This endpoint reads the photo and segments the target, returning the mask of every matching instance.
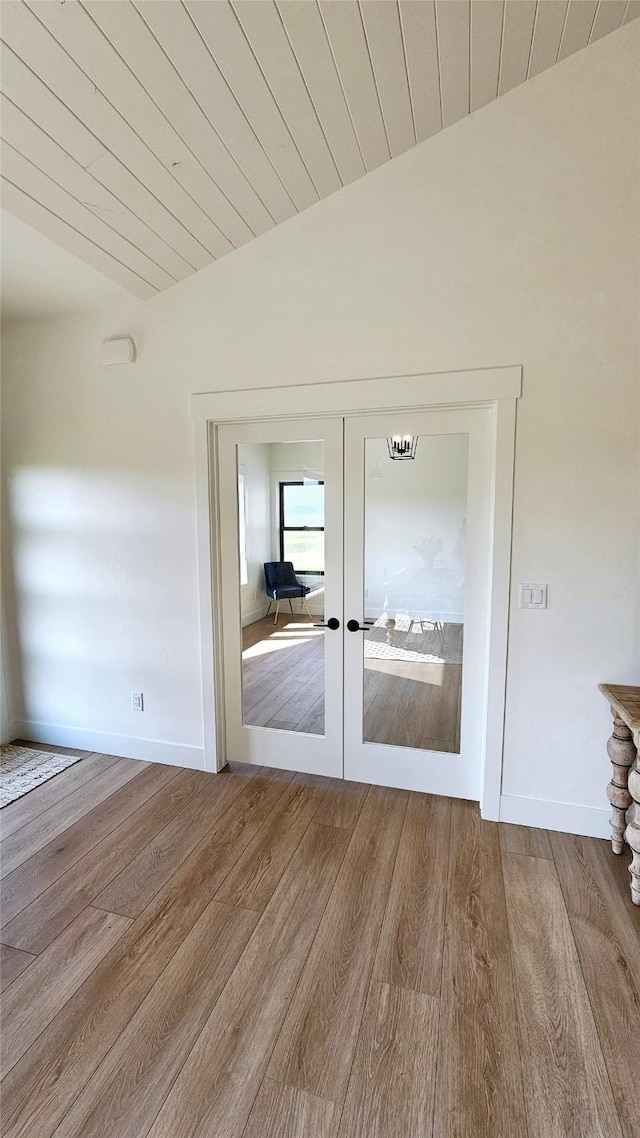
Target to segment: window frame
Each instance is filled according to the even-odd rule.
[[[280,560],[284,563],[284,533],[325,532],[325,526],[284,526],[285,517],[284,502],[284,487],[289,486],[305,486],[305,479],[287,479],[278,481],[278,525]],[[296,570],[294,564],[294,571],[300,576],[324,577],[324,569],[312,570]],[[313,484],[325,486],[324,480],[316,479]]]

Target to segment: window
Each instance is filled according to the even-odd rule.
[[[279,506],[280,560],[292,562],[296,573],[324,575],[324,482],[307,481],[279,482]]]
[[[239,542],[240,564],[240,581],[242,587],[248,584],[247,543],[246,520],[246,480],[245,475],[240,473],[238,476],[238,499],[239,521]]]

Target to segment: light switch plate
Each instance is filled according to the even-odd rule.
[[[519,607],[522,609],[534,609],[536,610],[547,609],[548,588],[547,584],[531,583],[521,583],[519,589]]]

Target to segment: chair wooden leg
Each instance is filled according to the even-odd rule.
[[[280,601],[276,599],[276,607],[275,611],[274,624],[277,624],[279,613]]]
[[[293,616],[293,610],[292,601],[290,597],[289,599],[290,611]]]
[[[313,621],[313,616],[309,608],[307,603],[306,598],[303,597],[302,600],[303,605],[310,620]]]

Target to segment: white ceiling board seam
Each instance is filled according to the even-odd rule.
[[[555,63],[557,63],[559,59],[568,18],[570,5],[570,0],[567,0],[561,32],[558,44],[558,48],[556,54]]]
[[[265,157],[297,214],[298,209],[294,200],[283,179],[258,134],[241,104],[237,98],[223,70],[219,68],[205,37],[196,23],[190,10],[183,0],[179,1],[188,16],[212,61],[229,91],[235,103],[260,147]],[[203,109],[207,118],[211,121],[206,113]]]
[[[499,97],[502,76],[503,54],[505,35],[506,9],[508,0],[504,0],[502,14],[501,36],[500,41],[499,60],[496,93],[496,98]]]
[[[268,89],[292,144],[296,151],[319,200],[322,199],[315,181],[285,117],[267,76],[255,52],[248,36],[231,0],[229,0],[230,6],[237,24],[240,29],[257,67]]]
[[[440,48],[438,21],[438,4],[434,1],[434,17],[436,36],[436,48],[438,72],[439,103],[440,117],[440,129],[444,130],[444,112],[443,95],[442,72],[442,64]]]
[[[143,257],[153,265],[162,273],[169,277],[172,284],[177,283],[179,278],[177,277],[162,265],[151,255],[141,248],[129,237],[124,234],[109,222],[101,212],[96,212],[89,204],[78,197],[75,200],[89,212],[94,216],[96,220],[105,226],[115,234],[117,238],[128,243],[134,251]],[[27,154],[24,153],[19,144],[13,143],[7,140],[1,127],[0,128],[0,135],[5,145],[19,154],[25,161],[30,163],[43,177],[47,178],[62,191],[72,197],[72,192],[50,173],[42,168],[42,166]],[[130,270],[140,276],[141,274],[130,265],[126,265]],[[87,171],[85,171],[89,177],[93,176]],[[85,234],[88,240],[94,240]],[[147,280],[147,283],[153,284],[153,282]],[[19,186],[25,193],[24,187]],[[146,280],[143,276],[141,279]],[[67,220],[63,218],[60,220]]]
[[[373,61],[373,57],[369,40],[365,21],[363,16],[361,0],[356,0],[357,6],[365,43],[375,91],[387,146],[390,157],[392,157],[393,153],[391,145],[381,97],[376,72]]]
[[[604,1],[602,0],[598,0],[593,16],[591,25],[587,39],[587,46],[591,41],[591,37],[596,24],[596,22],[601,3]]]
[[[180,137],[182,143],[192,156],[205,175],[213,184],[232,210],[249,230],[253,238],[257,235],[255,231],[239,209],[219,183],[205,166],[181,133],[177,129],[126,61],[112,42],[105,34],[81,0],[78,0],[79,5],[103,38],[118,57],[121,62],[133,76],[169,127]],[[201,202],[194,198],[193,200],[202,208],[227,239],[233,247],[237,247],[232,239],[224,230],[220,222],[210,215]],[[171,173],[171,168],[162,163]]]
[[[418,132],[417,128],[413,94],[408,60],[407,56],[405,32],[400,4],[397,4],[398,12],[398,16],[404,61],[411,114],[412,123],[415,141],[417,146],[418,140]]]
[[[116,257],[93,241],[48,207],[36,199],[21,187],[12,182],[6,175],[2,175],[2,182],[6,184],[33,203],[36,207],[49,215],[62,226],[71,231],[84,243],[96,249],[99,253],[106,257],[124,271],[126,275],[133,278],[146,288],[134,294],[146,300],[153,295],[158,295],[160,291],[128,266],[124,264]],[[104,269],[100,269],[105,275],[109,275]],[[117,279],[115,276],[110,279]],[[33,225],[33,221],[28,223]]]
[[[140,187],[144,193],[150,196],[194,244],[198,245],[203,254],[208,252],[182,223],[126,165],[123,161],[108,150],[92,129],[83,122],[45,82],[7,43],[1,45],[35,82],[46,90],[54,104],[59,104],[64,114],[74,121],[82,131],[94,139],[101,152],[88,163],[84,163],[68,152],[65,147],[61,147],[81,168],[89,174],[115,197],[166,244],[193,272],[204,265],[204,261],[199,265],[192,263],[186,255],[179,252],[168,239],[151,226],[148,220],[143,218],[117,196],[113,190],[96,177],[91,168],[94,164],[107,155],[124,170]],[[35,124],[39,125],[32,115],[26,114]],[[28,113],[17,102],[16,104],[23,113]]]
[[[98,92],[112,114],[120,120],[148,153],[156,164],[167,174],[178,191],[187,197],[206,221],[218,234],[222,241],[232,248],[232,244],[217,224],[207,213],[202,206],[176,177],[172,170],[165,165],[151,147],[122,115],[91,77],[58,39],[50,31],[47,26],[25,2],[23,5],[50,39],[90,85]],[[202,236],[198,237],[182,222],[187,230],[202,246],[213,261],[218,256]],[[106,150],[118,157],[110,146],[103,143]],[[155,197],[157,196],[142,179],[138,178]],[[164,205],[161,199],[157,199]]]
[[[628,11],[628,0],[608,0],[607,4],[600,3],[596,12],[590,35],[589,44],[594,43],[604,36],[621,27]]]
[[[529,77],[533,49],[540,7],[540,0],[536,0],[536,6],[532,28],[530,44],[525,74],[525,82]]]
[[[438,78],[440,113],[440,130],[444,130],[444,113],[443,96],[442,73],[442,65],[440,47],[440,42],[438,22],[438,5],[434,1],[434,16],[436,32],[436,49],[438,72]]]
[[[347,96],[336,58],[331,40],[327,30],[319,0],[315,0],[323,30],[326,39],[333,64],[347,110],[363,165],[364,170],[366,175],[367,167],[355,122]]]
[[[274,0],[274,5],[277,15],[290,48],[308,97],[320,130],[324,139],[337,175],[342,187],[344,187],[345,183],[342,177],[334,154],[324,128],[314,100],[311,92],[307,84],[301,65],[277,4]]]
[[[468,24],[469,28],[468,49],[468,104],[467,111],[470,115],[472,106],[472,75],[471,77],[472,62],[472,0],[468,0],[469,6],[469,19]]]

